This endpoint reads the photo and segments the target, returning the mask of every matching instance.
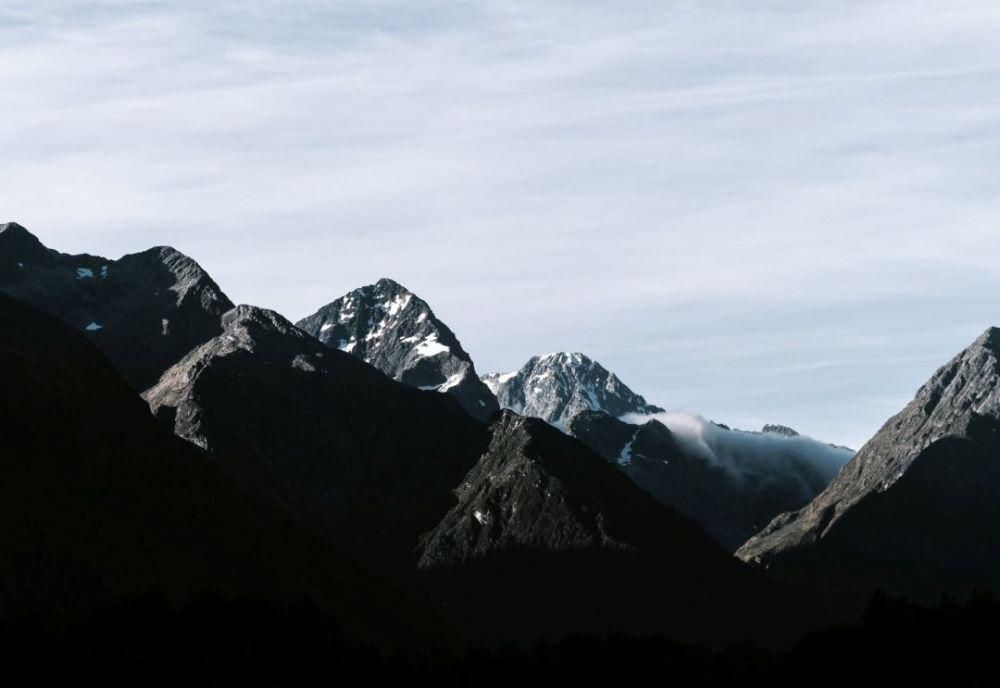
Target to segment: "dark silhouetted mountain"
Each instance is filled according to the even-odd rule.
[[[578,414],[570,422],[566,431],[581,440],[607,461],[617,466],[639,486],[664,503],[697,522],[727,550],[733,551],[778,514],[805,505],[829,482],[820,470],[815,470],[804,460],[792,464],[775,455],[756,462],[736,459],[729,468],[711,455],[693,450],[688,442],[678,440],[670,430],[658,420],[651,420],[641,425],[628,424],[603,412],[589,411]],[[742,452],[749,456],[762,449],[748,447]],[[730,451],[739,453],[742,449],[735,443]],[[739,432],[719,429],[718,432]]]
[[[297,526],[276,507],[245,496],[202,452],[172,435],[150,415],[149,409],[84,335],[40,309],[0,295],[0,430],[2,434],[0,506],[0,622],[26,618],[34,624],[61,624],[83,619],[107,606],[156,590],[176,605],[204,594],[249,597],[279,605],[312,598],[352,631],[388,636],[421,618],[408,616],[409,603],[369,581],[369,577],[316,536]]]
[[[337,540],[369,551],[372,556],[392,555],[394,564],[409,560],[418,536],[433,527],[450,506],[450,492],[484,451],[489,441],[486,427],[466,414],[453,397],[399,384],[349,354],[325,346],[272,311],[241,305],[223,316],[223,333],[191,352],[144,395],[156,415],[171,425],[178,435],[205,449],[249,488],[276,499],[302,518],[319,525]]]
[[[595,629],[682,633],[691,625],[698,637],[731,638],[760,630],[743,623],[749,604],[777,604],[755,575],[712,542],[697,526],[653,500],[579,442],[538,420],[526,420],[508,412],[489,428],[469,416],[451,396],[401,385],[354,357],[324,345],[270,311],[241,306],[223,316],[224,333],[193,351],[145,394],[156,415],[172,425],[178,434],[204,448],[247,487],[271,497],[379,570],[408,576],[447,619],[469,638],[501,640]],[[499,578],[482,590],[484,565],[533,588],[514,605]],[[651,586],[641,595],[620,592],[629,581],[642,579]],[[578,582],[568,587],[563,577],[572,570]],[[476,588],[478,599],[462,597]]]
[[[563,429],[573,416],[585,410],[603,411],[616,417],[631,413],[640,414],[662,412],[661,408],[648,404],[644,398],[634,392],[597,362],[580,353],[555,353],[531,358],[519,371],[508,373],[489,373],[482,378],[496,396],[501,406],[524,416],[538,417]]]
[[[660,632],[703,640],[734,640],[748,633],[760,633],[783,614],[776,597],[712,541],[696,525],[641,491],[627,478],[578,441],[542,421],[505,411],[491,426],[492,438],[488,450],[456,489],[457,503],[433,530],[421,539],[419,565],[449,604],[444,608],[490,640],[522,626],[517,636],[586,631],[601,632],[624,628],[640,632]]]
[[[88,255],[67,255],[45,248],[38,239],[16,223],[0,224],[0,291],[50,312],[81,331],[104,353],[135,389],[144,390],[156,382],[160,374],[196,346],[220,332],[219,317],[233,305],[215,283],[195,261],[169,247],[158,247],[114,260]]]
[[[450,329],[434,315],[428,304],[399,284],[389,279],[381,279],[375,284],[359,288],[329,304],[296,325],[329,346],[351,354],[375,367],[397,381],[426,390],[445,392],[455,397],[470,414],[481,420],[488,420],[499,408],[493,394],[478,378],[471,358]]]
[[[943,591],[961,595],[977,587],[1000,590],[1000,501],[995,498],[1000,478],[1000,330],[991,329],[939,371],[917,392],[915,399],[881,429],[840,472],[827,489],[802,510],[781,515],[740,549],[737,555],[780,576],[826,585],[825,595],[835,604],[843,591],[857,602],[874,587],[920,599],[936,599]]]

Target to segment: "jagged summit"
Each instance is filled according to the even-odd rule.
[[[0,224],[0,236],[5,234],[9,236],[18,235],[24,235],[33,236],[29,231],[17,222],[8,222]]]
[[[837,557],[839,566],[872,573],[913,567],[908,580],[927,582],[932,576],[941,581],[937,595],[957,580],[985,582],[983,573],[1000,563],[1000,556],[988,551],[969,533],[1000,516],[995,499],[980,492],[995,490],[997,432],[1000,428],[1000,330],[991,327],[955,358],[938,370],[901,412],[889,420],[843,469],[826,489],[804,509],[779,516],[737,552],[741,558],[779,571],[796,570],[808,563],[821,567]],[[939,532],[943,523],[952,523],[952,532]],[[976,550],[954,553],[956,546]],[[890,586],[899,581],[877,581]],[[879,533],[891,525],[892,533]]]
[[[50,252],[41,242],[38,238],[21,225],[15,222],[10,222],[0,225],[0,274],[11,271],[12,267],[22,271],[27,263],[34,264],[50,265],[54,260]]]
[[[436,317],[428,304],[396,281],[383,277],[374,284],[361,287],[332,302],[312,315],[298,322],[298,326],[324,343],[360,358],[396,380],[415,387],[447,393],[455,397],[470,414],[482,420],[488,419],[498,408],[495,398],[477,376],[473,362],[452,331]]]
[[[284,334],[300,337],[305,335],[289,321],[278,313],[272,310],[252,305],[241,304],[223,314],[221,321],[224,330],[229,330],[233,328],[253,326],[274,330]]]
[[[0,291],[44,309],[86,333],[136,389],[143,390],[154,384],[161,374],[193,348],[221,331],[219,316],[234,306],[219,287],[197,262],[172,247],[159,246],[115,260],[93,255],[67,255],[47,248],[32,234],[16,223],[7,223],[0,234]]]
[[[381,277],[377,282],[372,285],[368,285],[362,288],[366,289],[387,290],[393,290],[397,292],[411,294],[411,292],[405,287],[394,279],[387,277]]]
[[[506,373],[489,373],[483,376],[483,380],[496,396],[502,407],[511,409],[523,415],[538,417],[562,429],[577,414],[583,411],[603,411],[615,417],[631,413],[656,413],[664,410],[648,403],[645,399],[628,388],[618,377],[584,354],[573,352],[558,352],[532,357],[520,370]]]
[[[801,435],[795,430],[787,426],[776,424],[765,424],[760,431],[763,434],[767,434],[788,437],[796,437]]]

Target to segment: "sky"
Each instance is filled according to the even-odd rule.
[[[113,257],[167,243],[198,259],[236,302],[272,307],[295,321],[355,287],[389,275],[423,297],[456,333],[481,371],[514,369],[534,354],[565,350],[589,353],[652,402],[748,429],[779,422],[821,439],[857,447],[907,402],[930,374],[1000,317],[1000,4],[993,0],[788,0],[444,2],[246,0],[242,3],[1,0],[0,16],[0,221],[19,221],[54,249]]]

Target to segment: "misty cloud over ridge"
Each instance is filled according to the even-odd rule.
[[[803,435],[789,437],[776,434],[727,429],[696,414],[684,412],[668,412],[650,415],[630,414],[622,417],[623,421],[634,424],[642,424],[654,419],[667,426],[684,449],[688,452],[725,469],[737,480],[752,478],[757,481],[765,481],[771,476],[784,479],[793,478],[814,489],[819,482],[824,485],[830,482],[844,464],[854,456],[854,450],[825,443]]]

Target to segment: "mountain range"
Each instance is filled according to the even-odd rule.
[[[655,635],[708,644],[793,637],[809,619],[850,620],[877,588],[923,601],[1000,587],[1000,545],[993,526],[1000,515],[994,493],[1000,474],[1000,330],[990,329],[942,369],[858,453],[817,441],[775,423],[751,433],[654,406],[596,361],[578,352],[533,356],[517,372],[478,375],[471,356],[424,300],[387,278],[336,299],[295,325],[274,311],[233,303],[197,262],[168,246],[113,259],[50,250],[18,223],[0,225],[0,424],[5,440],[0,498],[6,526],[0,536],[0,614],[66,622],[155,589],[177,605],[207,592],[274,601],[313,600],[357,636],[382,642],[508,643],[585,633]]]
[[[254,567],[244,561],[249,550],[232,548],[265,532],[253,519],[278,518],[290,529],[287,541],[316,539],[316,558],[327,550],[351,564],[329,579],[331,600],[352,599],[345,571],[366,572],[409,601],[392,609],[424,609],[463,638],[499,642],[582,631],[664,633],[715,642],[783,633],[775,619],[794,615],[767,580],[732,559],[694,524],[649,496],[583,444],[543,421],[496,413],[488,425],[473,417],[453,394],[402,383],[352,354],[323,342],[271,311],[251,306],[226,309],[142,395],[151,413],[143,414],[141,401],[123,381],[117,393],[132,402],[149,434],[121,446],[89,448],[85,436],[91,423],[78,407],[99,404],[102,442],[114,443],[114,419],[131,426],[130,416],[80,391],[94,384],[76,373],[90,364],[66,363],[51,384],[64,384],[71,409],[50,418],[83,417],[81,423],[46,432],[47,441],[66,444],[43,448],[44,460],[30,460],[31,451],[15,452],[15,461],[56,469],[76,445],[78,456],[99,458],[96,476],[150,447],[179,446],[175,479],[186,485],[200,469],[216,476],[238,508],[219,495],[174,495],[155,471],[136,478],[125,470],[102,492],[98,478],[78,483],[77,511],[51,507],[46,512],[53,526],[32,536],[33,547],[45,552],[71,551],[49,567],[71,569],[74,560],[89,561],[88,578],[130,583],[107,598],[164,584],[180,599],[211,586],[213,565],[238,578],[244,570],[279,568],[272,576],[275,589],[303,590],[303,583],[324,577],[322,564],[308,574],[295,569],[295,558],[260,546]],[[139,299],[144,290],[125,281],[112,290],[82,288],[65,278],[75,264],[15,228],[19,241],[5,246],[7,263],[30,265],[22,246],[54,258],[52,285],[48,291],[25,291],[19,275],[2,274],[0,290],[25,298],[16,308],[51,325],[50,339],[77,342],[80,360],[102,360],[95,347],[106,346],[111,364],[120,342],[147,335],[148,319],[116,323],[114,339],[97,339],[77,315],[83,307],[105,314],[122,298]],[[113,519],[136,544],[116,548],[125,563],[145,548],[165,553],[125,576],[112,558],[89,553],[84,547],[116,547],[115,541],[69,537],[75,527],[60,519],[76,519],[93,504],[95,514],[111,510],[93,529]],[[247,514],[226,526],[239,534],[223,547],[208,522],[204,536],[196,534],[198,509],[184,507],[192,499],[221,509],[219,517]],[[22,339],[21,327],[8,327],[13,368],[24,351],[45,352],[36,341]],[[189,518],[183,529],[154,521],[142,509]],[[488,602],[477,602],[484,580],[498,588]],[[185,442],[164,444],[157,427],[171,432]],[[166,456],[155,464],[157,471],[169,470],[172,459]],[[696,588],[699,581],[712,581],[712,591]],[[38,415],[44,402],[21,412]],[[157,255],[180,256],[171,249],[157,249]],[[221,589],[242,595],[235,582]],[[26,379],[10,391],[32,385]]]

